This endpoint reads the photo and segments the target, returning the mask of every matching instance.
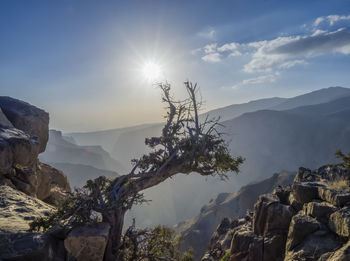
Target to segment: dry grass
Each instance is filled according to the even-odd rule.
[[[335,180],[330,183],[330,187],[333,189],[338,190],[348,190],[350,189],[349,182],[349,181],[342,179],[337,179],[339,180]]]

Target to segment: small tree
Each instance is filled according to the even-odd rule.
[[[350,170],[350,151],[347,155],[342,152],[341,150],[337,150],[335,154],[337,158],[338,158],[342,159],[343,163],[342,163],[346,169]]]
[[[32,228],[37,229],[46,222],[50,222],[50,226],[69,226],[81,222],[93,222],[93,213],[101,213],[102,221],[110,224],[111,228],[105,256],[105,260],[118,260],[120,253],[123,223],[125,214],[133,205],[144,201],[142,191],[154,186],[179,173],[188,174],[196,172],[203,176],[218,175],[224,180],[228,171],[239,173],[239,165],[243,163],[243,157],[234,157],[230,155],[227,144],[222,137],[222,133],[218,131],[219,119],[212,119],[206,118],[203,122],[199,122],[199,111],[203,101],[198,100],[198,86],[189,82],[184,83],[188,95],[187,99],[180,101],[174,99],[170,92],[170,84],[159,84],[162,94],[162,100],[167,106],[166,122],[159,137],[146,138],[145,143],[151,150],[150,154],[144,155],[139,159],[132,161],[134,165],[130,173],[111,180],[103,177],[88,181],[84,188],[77,190],[69,200],[64,209],[50,217],[34,221]]]
[[[143,229],[139,230],[135,229],[135,225],[132,225],[125,233],[119,250],[120,252],[119,257],[120,261],[126,261],[130,260],[137,261],[155,260],[156,261],[160,260],[175,261],[194,261],[193,252],[193,248],[182,254],[179,249],[181,242],[181,238],[175,235],[174,231],[168,227],[159,225],[151,229]]]

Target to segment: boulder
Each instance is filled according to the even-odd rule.
[[[341,246],[341,244],[333,234],[326,230],[319,230],[309,235],[298,245],[291,251],[287,251],[285,257],[284,261],[307,260],[318,260],[324,254],[330,251],[333,251]]]
[[[263,256],[263,260],[266,261],[272,260],[277,261],[282,261],[284,255],[285,249],[286,235],[283,233],[276,233],[278,234],[271,233],[273,234],[269,234],[264,237]]]
[[[303,206],[303,210],[306,216],[307,215],[313,217],[320,221],[320,222],[327,223],[330,215],[337,210],[337,208],[330,204],[326,202],[309,202]]]
[[[312,201],[316,199],[319,199],[319,193],[318,195],[319,188],[324,186],[323,184],[316,182],[296,182],[292,184],[292,193],[295,200],[301,204],[304,204]]]
[[[342,207],[350,202],[350,192],[348,191],[344,191],[332,189],[328,187],[319,187],[318,190],[319,198],[333,205],[338,207]]]
[[[230,249],[231,257],[230,261],[247,260],[258,260],[256,261],[262,260],[263,252],[263,237],[258,237],[246,226],[242,226],[240,229],[236,230],[233,236]]]
[[[49,165],[39,162],[38,161],[37,170],[38,182],[37,197],[51,204],[57,205],[58,204],[64,200],[66,192],[71,192],[70,184],[66,175],[61,171],[54,168]]]
[[[305,215],[301,213],[296,214],[298,215],[293,216],[293,217],[290,223],[286,245],[286,251],[290,251],[291,250],[303,241],[305,237],[311,233],[315,232],[316,230],[320,229],[321,225],[317,220],[311,217]]]
[[[278,197],[272,194],[267,194],[260,196],[257,202],[254,206],[253,225],[253,232],[258,235],[264,235],[274,231],[287,230],[289,226],[290,221],[294,213],[293,208],[287,205],[281,204]]]
[[[43,110],[36,107],[25,102],[9,97],[4,96],[0,96],[0,107],[3,113],[6,117],[12,124],[16,128],[23,131],[28,134],[32,136],[37,136],[39,144],[39,152],[45,151],[46,146],[48,139],[49,114]]]
[[[344,246],[339,249],[338,250],[326,253],[319,258],[319,261],[346,261],[350,260],[350,241],[348,241]]]
[[[56,205],[63,201],[66,196],[66,193],[71,191],[69,183],[67,177],[63,172],[56,169],[46,164],[38,162],[34,166],[30,167],[22,167],[18,165],[12,169],[12,173],[6,176],[9,181],[19,190],[33,197],[35,197],[44,201],[51,204]]]
[[[39,143],[35,137],[31,137],[20,130],[13,128],[0,128],[0,173],[5,174],[9,173],[14,166],[18,166],[29,167],[33,166],[36,162],[39,151]]]
[[[296,211],[294,212],[298,212],[303,208],[303,204],[297,201],[294,196],[293,193],[290,193],[288,200],[289,200],[290,206]]]
[[[67,237],[64,241],[64,245],[67,251],[69,256],[73,258],[77,261],[102,261],[107,243],[109,232],[110,227],[108,223],[99,223],[89,226],[84,226],[76,227],[69,233]]]
[[[328,225],[331,230],[340,236],[343,237],[349,238],[350,236],[350,208],[344,208],[337,211],[330,215]]]
[[[0,233],[0,260],[33,261],[43,260],[52,261],[64,261],[66,253],[63,245],[63,241],[54,239],[51,236],[40,233],[22,232],[16,233]]]

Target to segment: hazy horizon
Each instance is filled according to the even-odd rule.
[[[230,105],[268,97],[289,97],[332,86],[350,87],[350,77],[347,70],[350,59],[350,4],[346,0],[326,1],[223,1],[219,3],[212,1],[123,1],[105,2],[85,1],[38,1],[5,1],[0,3],[0,32],[2,36],[0,55],[0,78],[1,94],[24,100],[49,112],[51,117],[50,128],[71,132],[106,130],[148,123],[162,122],[164,110],[160,97],[160,92],[152,83],[165,80],[172,84],[176,97],[185,97],[182,82],[188,79],[200,85],[206,111]]]
[[[102,129],[80,130],[73,130],[73,131],[61,129],[50,128],[50,129],[55,130],[62,131],[63,134],[78,133],[88,133],[101,132],[108,131],[116,129],[122,129],[135,127],[139,126],[148,125],[160,124],[164,122],[164,121],[162,116],[159,121],[150,121],[137,123],[135,124],[118,126],[107,128]],[[205,108],[200,112],[203,113],[207,113],[214,110],[219,109],[221,109],[227,107],[231,105],[238,105],[265,99],[274,98],[292,98],[296,96],[280,97],[282,96],[269,96],[267,97],[263,97],[245,101],[238,103],[236,103],[224,105],[217,107],[211,108],[210,110]],[[309,93],[314,91],[335,87],[340,87],[350,89],[349,87],[339,86],[329,86],[331,87],[327,87],[318,89],[312,91],[308,91],[295,95],[297,96]],[[165,113],[165,110],[161,111]]]

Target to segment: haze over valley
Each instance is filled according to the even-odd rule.
[[[312,261],[350,261],[350,0],[296,0],[290,1],[268,0],[200,0],[182,1],[160,0],[99,1],[91,0],[13,0],[0,3],[0,260],[85,261]]]
[[[135,217],[139,226],[151,226],[159,224],[173,225],[196,215],[202,206],[206,204],[220,193],[225,192],[232,193],[248,183],[262,180],[282,171],[296,171],[301,166],[312,168],[331,162],[337,162],[334,153],[338,148],[346,151],[350,149],[350,124],[347,120],[350,116],[350,89],[342,87],[331,87],[290,98],[276,98],[257,100],[241,104],[236,104],[210,111],[202,116],[211,116],[224,115],[222,120],[224,136],[233,155],[242,155],[246,160],[238,176],[234,175],[227,181],[223,182],[217,177],[202,178],[198,175],[179,175],[154,188],[148,189],[145,193],[147,199],[152,200],[147,204],[134,207],[130,213],[130,220]],[[131,160],[140,157],[147,152],[147,147],[143,144],[146,137],[159,136],[163,125],[159,123],[96,132],[72,133],[62,133],[51,130],[47,150],[39,158],[44,162],[49,163],[65,172],[70,180],[72,186],[82,186],[87,179],[95,178],[101,175],[109,177],[120,174],[124,174],[132,169]],[[193,199],[188,203],[189,196]]]

